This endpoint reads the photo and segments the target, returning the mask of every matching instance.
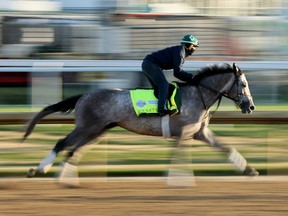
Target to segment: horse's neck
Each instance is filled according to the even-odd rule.
[[[205,78],[201,83],[202,85],[199,86],[202,95],[206,108],[210,108],[216,102],[220,95],[220,93],[223,93],[229,91],[234,81],[234,75],[231,73],[227,73],[223,74],[219,74],[209,77]]]

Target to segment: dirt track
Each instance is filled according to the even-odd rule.
[[[288,189],[287,178],[282,181],[265,179],[260,181],[254,180],[243,180],[225,181],[222,179],[213,180],[200,178],[196,180],[197,186],[188,188],[167,186],[165,181],[157,179],[151,180],[124,180],[102,181],[96,180],[82,181],[82,186],[79,188],[65,188],[51,180],[40,180],[35,179],[19,180],[1,179],[0,184],[0,215],[55,215],[60,216],[65,215],[74,216],[100,215],[143,216],[166,215],[227,215],[231,216],[236,215],[258,215],[265,216],[288,215]]]

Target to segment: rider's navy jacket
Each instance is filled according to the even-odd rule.
[[[152,53],[146,56],[145,59],[157,65],[163,70],[168,70],[173,69],[175,77],[183,81],[188,81],[192,79],[193,75],[190,73],[186,72],[181,68],[184,63],[185,59],[189,54],[186,51],[183,45],[176,45],[178,46],[174,46],[163,49]]]

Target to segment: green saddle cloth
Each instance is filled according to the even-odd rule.
[[[137,89],[133,90],[130,90],[130,95],[134,110],[137,116],[150,115],[158,115],[158,100],[154,93],[154,89]],[[172,111],[177,115],[180,111],[181,105],[181,101],[179,88],[176,83],[170,83],[169,92],[169,98],[168,109]]]

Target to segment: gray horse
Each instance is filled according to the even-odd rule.
[[[113,89],[104,89],[69,98],[60,102],[46,107],[33,118],[28,125],[24,136],[24,140],[29,136],[37,123],[46,116],[52,113],[59,112],[68,112],[75,109],[75,129],[62,140],[58,141],[53,149],[39,165],[38,168],[29,170],[26,177],[31,177],[39,173],[47,173],[51,167],[58,153],[64,150],[68,150],[67,158],[62,173],[66,172],[65,169],[77,163],[75,162],[80,149],[91,141],[97,138],[107,130],[116,126],[119,126],[130,131],[143,135],[158,136],[162,136],[175,138],[176,146],[180,146],[183,140],[190,139],[201,140],[227,155],[228,161],[232,163],[242,173],[246,175],[255,176],[259,174],[255,169],[248,165],[246,160],[236,149],[223,146],[222,144],[217,141],[212,131],[207,127],[211,116],[210,111],[211,106],[224,96],[235,102],[242,112],[250,114],[255,108],[245,75],[241,71],[239,67],[234,64],[230,65],[226,64],[216,64],[202,68],[195,76],[195,83],[191,84],[183,83],[179,83],[179,87],[182,103],[180,114],[169,117],[151,116],[139,117],[136,115],[132,106],[129,90]]]

